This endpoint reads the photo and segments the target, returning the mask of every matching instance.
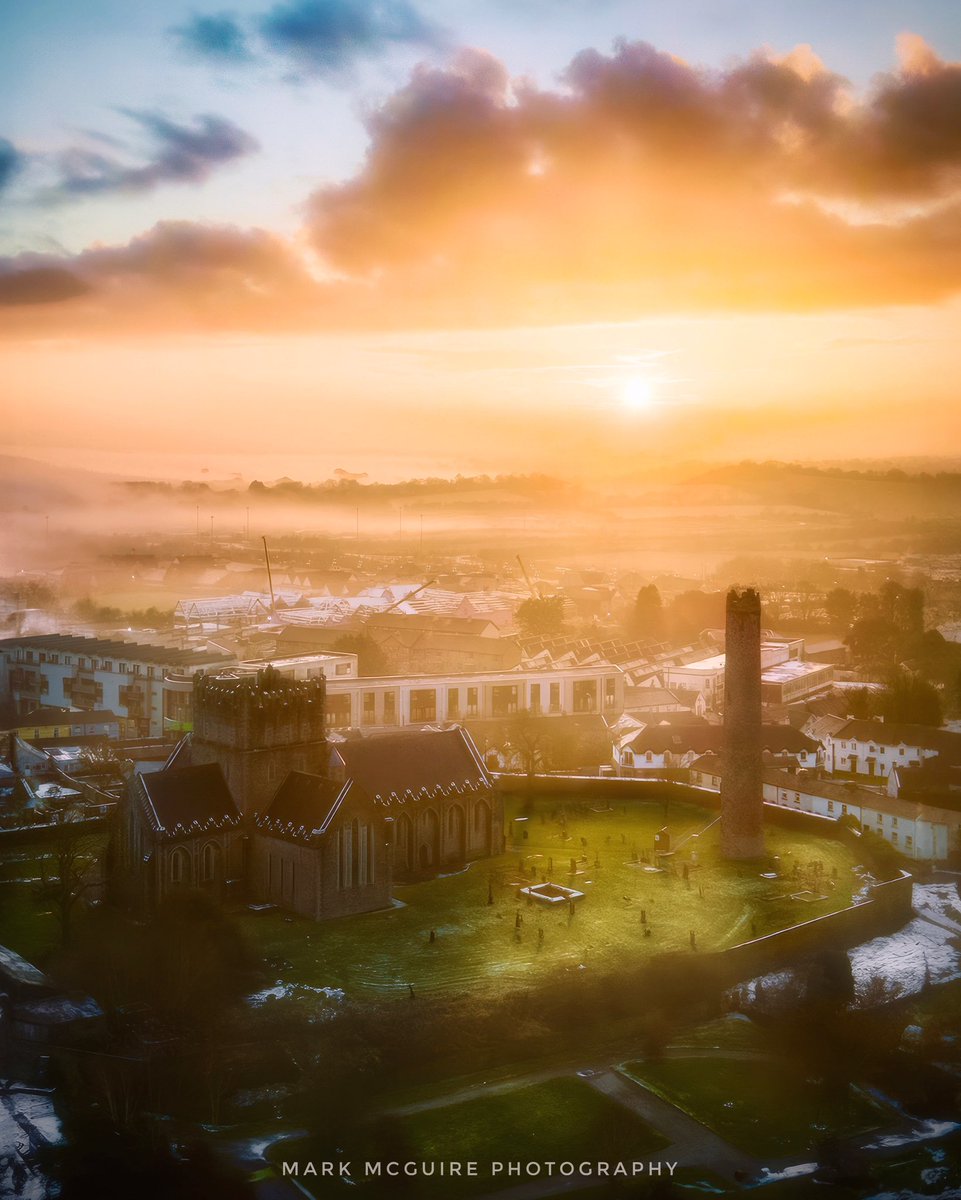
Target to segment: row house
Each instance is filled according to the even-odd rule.
[[[919,725],[851,719],[824,737],[824,766],[829,773],[887,779],[895,768],[902,769],[921,765],[924,761],[936,758],[953,763],[961,762],[961,734]]]
[[[923,861],[944,861],[961,847],[961,812],[906,800],[852,784],[840,784],[770,769],[763,773],[762,794],[765,803],[834,820],[849,816],[863,829],[875,832],[908,858]],[[696,761],[691,767],[690,780],[693,786],[719,793],[723,772],[723,762],[718,756],[708,755]]]

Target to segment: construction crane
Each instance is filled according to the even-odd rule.
[[[433,579],[421,585],[394,602],[385,609],[379,612],[370,614],[372,616],[382,616],[387,614],[427,588],[436,584],[436,579]]]
[[[533,599],[538,600],[543,599],[543,596],[533,583],[529,574],[519,554],[516,557],[516,558]]]

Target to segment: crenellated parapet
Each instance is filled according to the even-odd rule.
[[[243,750],[263,749],[323,740],[326,688],[324,679],[297,680],[280,674],[276,669],[268,667],[252,675],[197,675],[194,682],[194,730],[196,738]]]

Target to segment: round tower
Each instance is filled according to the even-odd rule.
[[[734,589],[727,594],[725,651],[723,765],[721,788],[721,849],[725,859],[740,860],[760,858],[765,854],[762,815],[761,681],[760,637],[761,625],[760,597],[755,589]]]

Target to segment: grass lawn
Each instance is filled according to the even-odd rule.
[[[428,1163],[477,1162],[477,1177],[438,1177],[417,1179],[411,1194],[452,1198],[488,1193],[530,1182],[532,1176],[508,1174],[506,1163],[615,1162],[645,1161],[667,1145],[663,1138],[630,1113],[577,1078],[560,1078],[402,1117],[391,1150],[375,1144],[351,1150],[352,1157],[359,1162],[411,1161]],[[306,1143],[284,1142],[273,1149],[274,1160],[323,1160],[331,1155]],[[495,1175],[491,1163],[505,1164]],[[559,1174],[554,1177],[560,1186],[564,1181]],[[301,1181],[314,1191],[310,1179]]]
[[[717,813],[684,804],[629,804],[596,813],[589,804],[536,804],[522,821],[520,801],[507,799],[510,849],[504,856],[476,863],[458,875],[394,889],[401,908],[319,924],[276,912],[242,916],[244,927],[280,981],[338,988],[361,994],[405,993],[411,983],[418,994],[451,990],[491,991],[586,970],[611,970],[638,956],[689,948],[693,929],[699,951],[723,947],[818,916],[849,904],[860,882],[852,852],[841,843],[773,828],[766,831],[769,850],[780,856],[782,879],[765,880],[757,866],[724,863],[719,859]],[[571,916],[565,903],[554,908],[521,898],[517,888],[536,879],[549,879],[586,893]],[[673,869],[659,872],[639,860],[652,857],[655,833],[666,824],[674,840]],[[814,904],[789,899],[790,894],[809,888],[827,896]],[[823,867],[818,884],[810,865],[816,861]],[[489,886],[495,903],[487,904]]]
[[[28,883],[0,883],[0,944],[14,951],[35,965],[42,966],[44,960],[51,951],[59,946],[60,928],[48,904],[42,902],[35,894],[35,885]]]
[[[749,1018],[741,1014],[731,1013],[707,1022],[681,1030],[671,1040],[671,1046],[682,1049],[713,1049],[727,1051],[752,1051],[765,1054],[769,1049],[765,1031]]]
[[[0,852],[0,944],[14,951],[39,967],[48,954],[59,946],[60,930],[49,903],[38,898],[36,880],[41,876],[44,858],[55,853],[56,843],[51,838],[37,838],[5,844]],[[97,831],[84,840],[92,853],[101,853],[106,837]],[[48,871],[56,870],[48,863]]]
[[[844,1091],[798,1075],[781,1064],[730,1059],[670,1059],[662,1061],[627,1064],[625,1072],[680,1108],[743,1151],[762,1158],[806,1154],[827,1134],[845,1138],[890,1124],[891,1116],[853,1086]]]

